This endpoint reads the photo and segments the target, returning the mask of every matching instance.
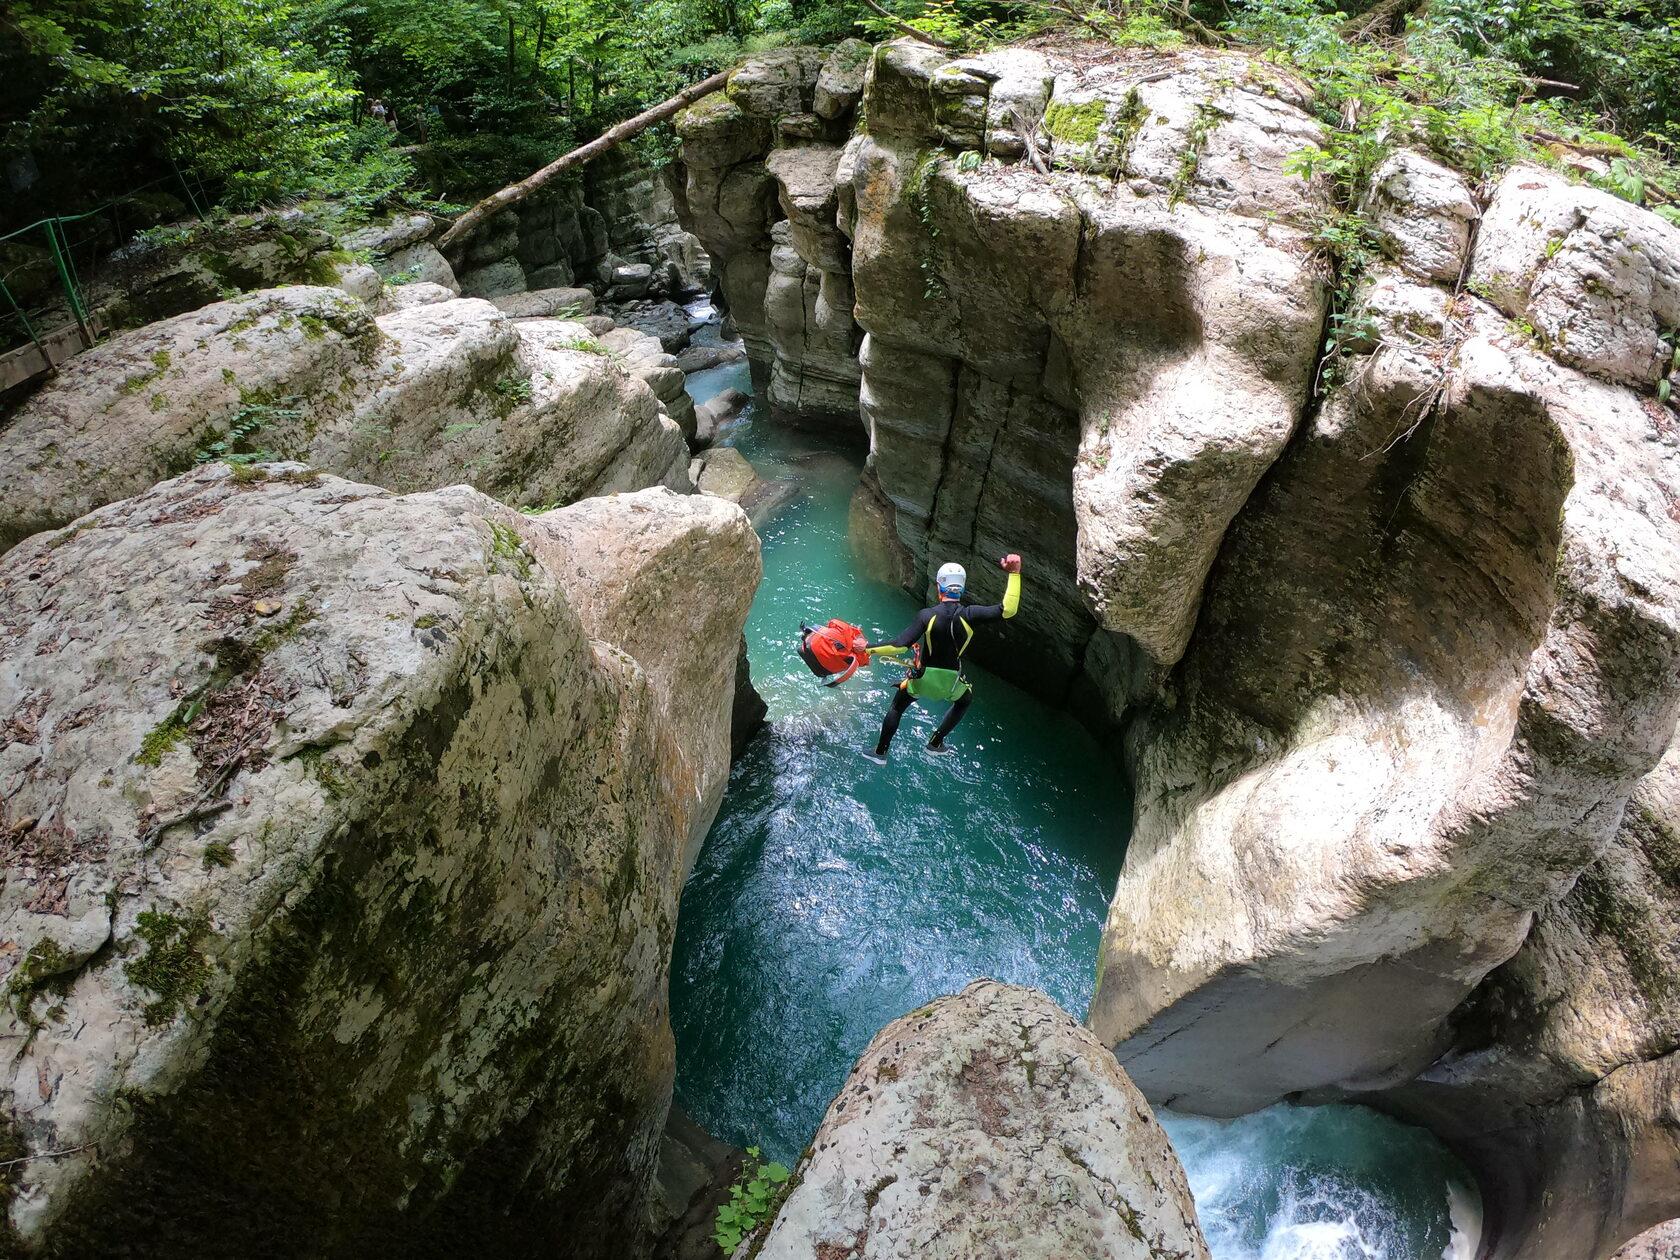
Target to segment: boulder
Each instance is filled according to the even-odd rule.
[[[1036,990],[978,979],[956,996],[942,997],[886,1026],[866,1048],[792,1177],[792,1190],[753,1254],[764,1260],[801,1260],[814,1256],[890,1257],[915,1254],[936,1238],[941,1254],[1043,1260],[1092,1255],[1128,1260],[1204,1260],[1208,1256],[1184,1175],[1164,1132],[1110,1054],[1075,1020]]]
[[[1472,225],[1481,212],[1463,176],[1411,150],[1396,150],[1375,172],[1363,208],[1371,227],[1401,267],[1422,278],[1457,283],[1468,257]]]
[[[528,287],[525,274],[517,259],[509,257],[486,265],[463,271],[460,276],[460,291],[463,296],[488,299],[513,294],[523,293]]]
[[[497,296],[491,299],[492,306],[515,318],[552,317],[570,319],[595,313],[596,301],[594,294],[586,289],[571,287],[532,290],[528,292]]]
[[[128,327],[174,316],[236,293],[287,284],[336,285],[351,260],[317,218],[299,207],[235,216],[225,221],[188,221],[133,240],[113,253],[92,286],[89,305],[103,307],[108,326]],[[32,268],[25,257],[21,270],[27,284]]]
[[[576,277],[574,269],[568,262],[556,262],[533,268],[526,268],[527,283],[532,291],[539,291],[552,288],[573,287]]]
[[[679,880],[685,879],[721,802],[729,771],[730,742],[718,735],[730,729],[736,698],[736,649],[715,647],[736,640],[762,571],[755,537],[743,513],[706,495],[676,495],[666,487],[589,499],[533,518],[548,529],[531,540],[532,553],[556,572],[565,572],[568,596],[590,631],[640,661],[651,682],[669,753],[659,768],[661,798],[680,803],[681,816],[689,820]],[[706,597],[682,600],[688,607],[678,613],[669,594],[692,589],[697,576],[688,566],[703,564]],[[685,634],[705,640],[707,647],[690,657],[675,646]],[[736,592],[730,599],[712,599],[713,584]]]
[[[788,47],[768,50],[748,57],[730,75],[725,90],[728,99],[744,111],[764,119],[774,120],[784,115],[812,112],[817,82],[826,59],[822,50],[809,47]]]
[[[440,285],[459,295],[462,289],[450,264],[437,249],[428,242],[423,241],[398,250],[386,257],[375,261],[373,266],[387,282],[424,283]]]
[[[451,301],[460,295],[440,284],[421,281],[402,284],[388,284],[381,290],[375,310],[378,315],[386,315],[415,306]]]
[[[348,233],[341,238],[342,247],[349,252],[367,251],[375,255],[386,256],[424,240],[431,234],[437,225],[432,216],[423,212],[403,212],[384,220],[372,223]]]
[[[465,487],[401,496],[285,464],[236,469],[211,464],[23,545],[0,562],[0,705],[15,716],[0,739],[9,874],[0,898],[10,995],[0,1033],[11,1070],[0,1098],[14,1155],[8,1226],[47,1254],[269,1254],[305,1237],[320,1253],[538,1251],[564,1236],[573,1255],[609,1257],[635,1249],[672,1084],[665,989],[685,853],[723,786],[738,637],[758,571],[756,540],[733,505],[656,491],[529,519]],[[651,599],[682,573],[683,601]]]
[[[696,435],[693,447],[698,450],[708,447],[715,441],[720,427],[736,418],[751,400],[749,395],[735,388],[726,388],[704,403],[696,404]]]
[[[929,82],[934,118],[943,141],[957,148],[983,151],[1012,161],[1026,153],[1026,143],[1044,119],[1055,76],[1047,57],[1027,49],[1004,49],[951,62],[934,71]]]
[[[745,357],[745,350],[738,345],[690,345],[675,355],[676,366],[686,374],[690,374],[739,361]]]
[[[696,422],[694,404],[685,387],[685,377],[672,355],[666,352],[657,338],[632,327],[617,327],[600,335],[599,342],[616,356],[621,367],[632,376],[645,382],[687,440],[693,440]]]
[[[857,39],[847,39],[834,46],[823,63],[814,88],[812,111],[822,119],[832,121],[840,120],[853,111],[861,99],[873,49],[869,44]]]
[[[378,353],[379,332],[367,306],[336,288],[287,287],[219,303],[118,336],[73,359],[20,407],[0,436],[0,550],[32,533],[61,525],[98,506],[132,494],[188,466],[234,425],[261,419],[261,439],[279,451],[306,443],[309,417]]]
[[[1644,1232],[1615,1253],[1611,1260],[1680,1260],[1680,1220],[1671,1220]]]
[[[384,288],[384,280],[373,267],[359,263],[335,264],[336,285],[350,295],[370,304],[378,301]]]
[[[1671,371],[1671,330],[1680,324],[1680,226],[1606,192],[1576,184],[1553,172],[1523,165],[1504,175],[1487,210],[1477,242],[1469,285],[1514,319],[1526,322],[1554,358],[1604,380],[1651,389]]]
[[[24,404],[0,436],[0,548],[139,490],[192,464],[226,454],[267,452],[397,488],[470,482],[514,504],[558,504],[593,493],[661,484],[687,489],[684,436],[641,380],[628,375],[576,324],[552,331],[545,320],[515,323],[484,301],[458,299],[412,306],[374,318],[363,304],[336,289],[294,288],[264,291],[125,334],[75,359]],[[681,373],[667,363],[661,386],[680,390]],[[100,451],[97,461],[81,457],[86,446]]]
[[[657,338],[667,353],[676,354],[689,344],[695,322],[682,307],[673,302],[651,302],[638,301],[614,306],[610,312],[617,326],[632,328]]]
[[[768,481],[761,477],[749,461],[734,447],[714,447],[697,456],[691,465],[691,476],[701,494],[723,498],[739,505],[746,511],[755,528],[761,528],[797,494],[797,486],[791,481]]]

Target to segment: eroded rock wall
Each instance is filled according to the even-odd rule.
[[[1680,750],[1672,749],[1633,792],[1613,843],[1560,901],[1541,910],[1520,951],[1485,981],[1451,1019],[1452,1049],[1412,1083],[1391,1094],[1387,1104],[1441,1133],[1470,1160],[1497,1211],[1489,1222],[1495,1258],[1605,1256],[1631,1235],[1680,1212],[1680,936]]]
[[[1546,945],[1534,928],[1593,885],[1594,864],[1633,862],[1623,804],[1669,743],[1680,707],[1680,483],[1673,415],[1653,398],[1680,233],[1654,216],[1536,169],[1517,168],[1498,187],[1469,260],[1467,291],[1454,297],[1438,252],[1466,244],[1455,197],[1423,198],[1364,293],[1365,349],[1340,359],[1320,409],[1235,524],[1209,584],[1192,646],[1163,697],[1133,731],[1137,824],[1107,926],[1092,1024],[1151,1097],[1217,1115],[1247,1111],[1285,1095],[1370,1096],[1424,1073],[1455,1080],[1456,1012],[1496,966]],[[1647,1140],[1652,1103],[1635,1070],[1572,1080],[1588,1118],[1564,1141],[1565,1107],[1547,1113],[1544,1087],[1503,1080],[1499,1063],[1545,1032],[1515,1017],[1482,1060],[1490,1073],[1430,1117],[1496,1173],[1490,1198],[1510,1218],[1497,1253],[1559,1259],[1607,1254],[1633,1230],[1680,1209],[1671,1155]],[[1602,1176],[1527,1150],[1541,1131],[1604,1160]],[[1568,277],[1597,276],[1576,302],[1556,297]],[[1670,1187],[1647,1201],[1616,1172]],[[1625,1084],[1640,1101],[1586,1101]],[[1639,1037],[1661,1035],[1663,1020],[1636,1016]]]
[[[1425,155],[1397,151],[1377,172],[1361,209],[1383,253],[1337,321],[1328,321],[1328,277],[1311,235],[1332,211],[1325,188],[1286,169],[1319,135],[1306,89],[1271,67],[1226,53],[1070,55],[1050,44],[961,58],[909,40],[875,49],[863,89],[864,128],[844,142],[804,120],[806,59],[753,66],[684,121],[695,227],[725,265],[725,288],[771,393],[835,383],[796,354],[812,328],[809,275],[848,260],[870,457],[856,520],[890,525],[868,548],[873,568],[919,592],[947,557],[982,575],[1008,549],[1028,554],[1028,596],[989,660],[1124,739],[1138,794],[1135,834],[1107,925],[1091,1022],[1151,1098],[1221,1115],[1289,1096],[1384,1098],[1457,1047],[1460,1012],[1591,870],[1627,845],[1622,806],[1668,745],[1680,707],[1680,430],[1656,387],[1670,372],[1680,311],[1680,230],[1638,208],[1534,166],[1510,171],[1488,198]],[[1596,1208],[1552,1225],[1574,1200],[1563,1163],[1514,1156],[1538,1210],[1511,1189],[1509,1252],[1558,1260],[1598,1254],[1679,1205],[1645,1184],[1673,1185],[1654,1092],[1598,1111]],[[1551,1104],[1499,1082],[1452,1095],[1461,1131],[1550,1150]],[[1629,1023],[1655,1037],[1664,1021],[1635,1012]],[[1632,1067],[1574,1083],[1605,1090]],[[1515,1024],[1489,1055],[1514,1053]]]
[[[666,980],[678,888],[723,787],[737,642],[759,571],[757,543],[741,511],[719,500],[654,489],[528,518],[464,486],[402,497],[290,465],[208,466],[20,545],[0,561],[0,765],[8,875],[0,900],[8,1001],[0,1038],[10,1070],[2,1095],[11,1156],[74,1151],[24,1164],[9,1178],[10,1249],[81,1255],[279,1254],[307,1238],[314,1253],[452,1255],[484,1248],[619,1257],[634,1247],[671,1086]],[[670,572],[684,573],[685,601],[644,603]],[[690,609],[706,609],[708,634],[692,636]]]
[[[978,979],[958,995],[942,997],[886,1026],[866,1048],[793,1175],[794,1186],[754,1255],[766,1260],[847,1255],[866,1260],[915,1254],[935,1238],[942,1253],[957,1256],[1005,1255],[1026,1260],[1098,1255],[1123,1260],[1204,1260],[1207,1256],[1184,1175],[1162,1128],[1108,1051],[1069,1015],[1036,990]]]
[[[849,39],[830,51],[793,47],[754,57],[733,73],[725,90],[697,103],[677,118],[686,168],[685,217],[717,264],[717,280],[727,307],[745,342],[757,386],[777,417],[854,433],[858,412],[860,330],[854,320],[849,244],[836,219],[844,180],[843,149],[861,93],[871,49],[860,41]]]
[[[1077,695],[1091,718],[1111,721],[1180,656],[1224,528],[1283,446],[1306,399],[1327,297],[1300,225],[1324,204],[1322,189],[1282,175],[1285,156],[1317,134],[1286,83],[1239,61],[1182,62],[1164,76],[1124,61],[1077,66],[1026,49],[953,61],[924,46],[901,42],[878,49],[865,99],[870,131],[849,149],[850,190],[843,218],[853,237],[858,322],[867,330],[862,391],[876,480],[894,506],[898,533],[919,575],[948,557],[978,569],[1011,548],[1031,551],[1031,595],[999,655],[1032,662],[1030,677],[1053,696]]]

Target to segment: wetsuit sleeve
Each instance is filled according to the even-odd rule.
[[[869,645],[872,651],[879,647],[893,647],[906,648],[916,643],[924,631],[932,610],[924,609],[918,613],[915,620],[895,638],[880,645]]]
[[[997,605],[969,605],[962,608],[962,616],[970,622],[1012,618],[1019,609],[1021,586],[1020,574],[1010,573],[1007,580],[1005,595],[1002,603]]]

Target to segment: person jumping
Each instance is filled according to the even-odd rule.
[[[921,611],[913,622],[895,639],[879,645],[868,645],[868,652],[889,656],[902,655],[914,647],[919,649],[919,662],[899,685],[884,720],[876,749],[863,755],[883,766],[904,711],[916,700],[952,702],[927,746],[936,755],[953,752],[944,741],[964,715],[972,699],[972,688],[962,671],[962,656],[974,636],[973,622],[1012,618],[1019,608],[1022,563],[1020,556],[1011,552],[998,563],[1009,574],[1002,604],[985,606],[961,604],[966,582],[966,570],[954,561],[941,566],[936,577],[940,602]]]

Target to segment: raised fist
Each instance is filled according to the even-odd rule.
[[[1022,564],[1021,556],[1011,552],[1000,560],[1000,567],[1008,572],[1017,574],[1021,572]]]

